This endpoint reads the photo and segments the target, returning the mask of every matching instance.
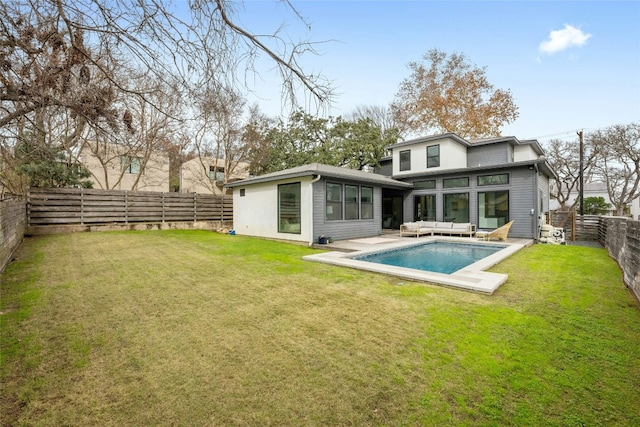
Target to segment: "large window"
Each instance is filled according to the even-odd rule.
[[[361,189],[361,219],[373,219],[373,187],[366,187],[362,186]]]
[[[278,186],[278,215],[279,219],[278,224],[278,232],[300,234],[301,232],[301,184],[299,183],[282,184]]]
[[[327,183],[326,188],[326,220],[342,220],[342,184]]]
[[[469,193],[456,193],[452,194],[445,194],[443,199],[444,207],[443,205],[444,221],[449,221],[457,223],[466,223],[470,222],[469,217]]]
[[[359,190],[358,186],[349,185],[345,185],[345,219],[350,220],[359,219]]]
[[[415,202],[415,211],[414,220],[419,221],[419,220],[432,221],[436,220],[436,195],[425,195],[423,196],[416,196],[414,200]]]
[[[369,187],[353,185],[332,183],[326,183],[326,220],[340,220],[344,218],[346,220],[373,219],[373,188]]]
[[[497,228],[509,222],[509,195],[508,191],[497,191],[493,192],[478,192],[478,228],[489,228],[487,229]]]
[[[407,171],[411,170],[411,151],[409,150],[404,150],[406,151],[402,151],[399,153],[400,161],[400,171]]]
[[[440,154],[439,145],[433,145],[427,147],[427,168],[439,167],[440,165]]]
[[[138,174],[141,172],[142,158],[138,157],[126,156],[120,156],[121,169],[126,173],[134,174]]]

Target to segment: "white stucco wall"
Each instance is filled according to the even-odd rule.
[[[514,162],[517,162],[537,159],[539,157],[531,145],[520,145],[518,146],[514,146]]]
[[[429,168],[430,172],[450,169],[467,168],[467,151],[466,147],[448,137],[441,140],[437,140],[400,147],[393,149],[392,159],[393,169],[393,175],[398,177],[415,173],[427,171],[427,146],[440,145],[440,166]],[[411,169],[407,171],[400,171],[400,151],[411,150]]]
[[[233,188],[234,216],[234,225],[235,234],[313,243],[312,224],[312,192],[311,177],[301,177],[303,178],[290,179],[273,182],[243,186]],[[301,234],[278,233],[278,184],[301,182]],[[245,189],[245,196],[240,196],[240,189]]]

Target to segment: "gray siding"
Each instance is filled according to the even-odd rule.
[[[490,145],[486,145],[475,147],[469,147],[467,151],[467,166],[471,168],[472,167],[500,165],[512,162],[512,154],[513,148],[508,144],[492,144]]]
[[[534,238],[537,228],[537,198],[536,174],[534,170],[529,170],[527,167],[511,170],[510,210],[510,219],[514,221],[509,236],[527,238]]]
[[[370,184],[334,179],[322,179],[313,184],[313,224],[314,242],[321,235],[329,236],[336,240],[345,240],[357,238],[376,236],[381,234],[382,230],[382,193],[381,188]],[[326,182],[373,187],[373,219],[363,220],[326,220],[325,214],[326,210]]]
[[[487,169],[481,173],[449,175],[445,178],[469,177],[469,187],[442,189],[442,177],[436,178],[436,190],[414,190],[409,193],[404,202],[404,222],[413,221],[414,209],[414,197],[418,195],[436,194],[436,220],[443,221],[443,194],[469,192],[469,219],[471,223],[478,224],[478,192],[508,190],[510,211],[509,216],[514,222],[509,235],[513,237],[526,238],[535,238],[537,231],[537,218],[539,214],[538,188],[546,190],[546,200],[545,210],[548,210],[548,179],[543,176],[536,178],[536,172],[525,167],[507,170],[503,169],[497,170]],[[477,177],[481,175],[509,172],[509,185],[486,186],[477,187]],[[531,212],[533,208],[533,216]]]

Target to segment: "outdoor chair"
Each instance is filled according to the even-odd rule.
[[[504,225],[490,232],[477,232],[476,235],[477,237],[488,241],[492,239],[496,239],[504,241],[507,241],[507,237],[510,229],[514,221],[510,221]]]

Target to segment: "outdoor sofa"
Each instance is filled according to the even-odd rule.
[[[405,223],[400,226],[400,236],[413,236],[418,237],[422,235],[445,235],[466,236],[473,237],[476,231],[476,225],[469,223],[437,222],[435,221],[419,221],[413,222]]]

